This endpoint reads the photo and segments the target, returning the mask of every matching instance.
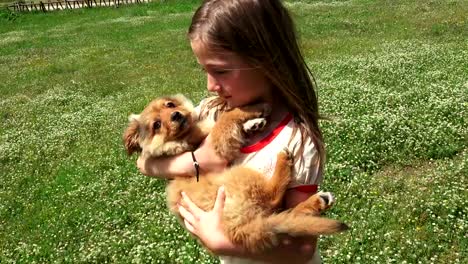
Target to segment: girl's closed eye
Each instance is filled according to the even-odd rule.
[[[211,68],[205,69],[207,68],[202,68],[202,71],[207,74],[209,74],[215,76],[219,76],[224,75],[230,72],[231,71],[230,69],[218,68]]]
[[[217,69],[213,70],[213,73],[219,75],[225,74],[229,72],[229,70],[225,69]]]
[[[229,70],[223,69],[207,69],[203,67],[200,67],[200,69],[203,73],[216,74],[218,75],[226,73]]]

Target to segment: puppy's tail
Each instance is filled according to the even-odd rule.
[[[244,248],[254,253],[260,252],[278,245],[280,237],[280,235],[287,235],[295,237],[308,237],[322,235],[329,235],[344,231],[348,229],[348,226],[342,222],[330,219],[302,214],[295,214],[287,211],[281,213],[268,216],[259,216],[237,229],[234,233],[233,242],[243,244]]]
[[[312,216],[304,214],[295,214],[288,212],[284,212],[279,214],[273,215],[267,218],[267,221],[276,234],[287,234],[291,236],[308,236],[329,235],[337,233],[344,231],[348,229],[347,225],[339,221],[326,218],[322,217]]]

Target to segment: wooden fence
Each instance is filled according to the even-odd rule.
[[[39,3],[29,2],[31,3],[21,2],[17,2],[7,7],[12,11],[21,12],[36,11],[40,11],[45,12],[50,11],[70,9],[83,8],[101,7],[108,6],[115,6],[131,4],[142,3],[150,2],[152,0],[63,0],[53,1],[49,0],[45,2],[40,1]]]

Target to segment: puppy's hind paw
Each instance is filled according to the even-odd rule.
[[[285,156],[286,156],[288,160],[292,160],[293,159],[293,155],[291,151],[286,147],[284,147],[281,152],[283,152]]]
[[[293,159],[294,157],[292,153],[291,153],[287,147],[285,147],[278,153],[277,158],[279,160],[285,160],[283,161],[287,162],[291,167],[293,163]]]
[[[335,199],[332,193],[328,192],[321,192],[321,191],[316,194],[318,195],[320,200],[320,204],[321,210],[326,210],[333,206],[334,202],[335,204]]]
[[[257,118],[249,120],[243,124],[243,131],[247,133],[247,134],[251,134],[262,130],[265,128],[267,122],[265,118]]]

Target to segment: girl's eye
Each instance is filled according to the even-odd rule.
[[[218,75],[220,75],[224,74],[228,72],[228,70],[221,69],[219,70],[214,70],[213,72]]]
[[[203,72],[207,74],[216,75],[222,75],[227,73],[230,71],[227,69],[211,69],[213,68],[207,69],[202,67],[201,70]]]
[[[158,120],[154,122],[153,125],[153,130],[159,130],[161,127],[161,121]]]
[[[176,107],[174,103],[172,102],[167,102],[166,105],[166,107],[171,108],[175,108]]]

